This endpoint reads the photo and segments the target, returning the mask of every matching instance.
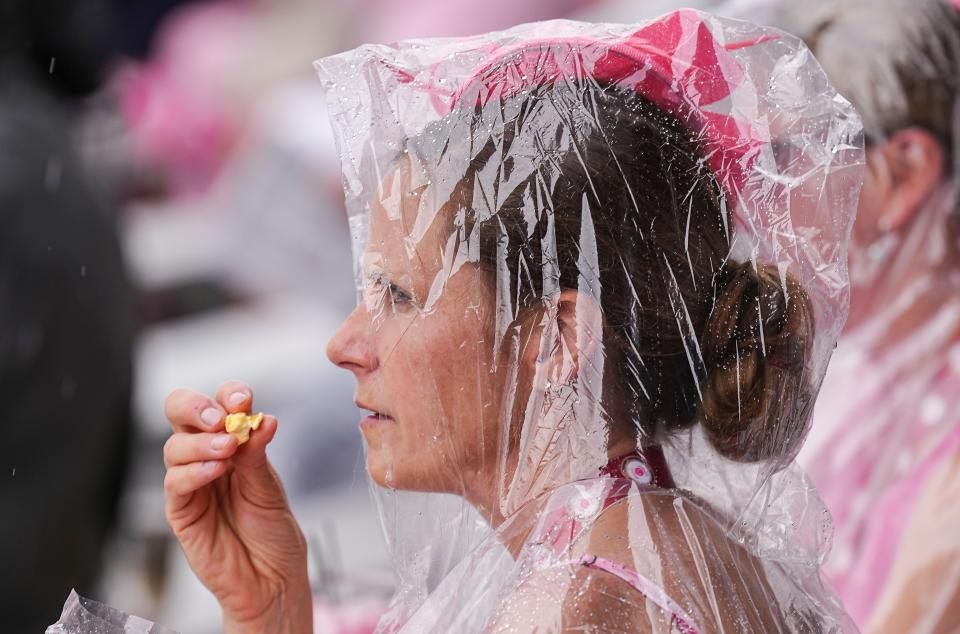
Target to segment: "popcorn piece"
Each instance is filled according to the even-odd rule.
[[[241,412],[227,415],[225,421],[225,430],[236,438],[241,445],[245,443],[249,440],[251,431],[258,429],[264,418],[264,414],[260,413],[252,415]]]

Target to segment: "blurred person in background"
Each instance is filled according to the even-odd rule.
[[[5,410],[0,425],[0,493],[5,515],[0,530],[0,627],[6,632],[38,632],[55,620],[71,587],[88,592],[97,580],[102,546],[110,528],[124,474],[130,424],[132,316],[130,291],[111,213],[85,175],[72,134],[81,100],[97,88],[108,51],[104,46],[111,13],[103,2],[5,1],[0,2],[0,400]]]
[[[957,156],[960,121],[960,5],[940,0],[824,0],[776,9],[773,21],[804,37],[831,78],[862,115],[867,139],[867,174],[853,231],[850,259],[851,313],[817,402],[811,439],[799,458],[827,502],[835,523],[834,544],[826,568],[852,616],[869,632],[957,632],[960,628],[960,406],[960,161]]]

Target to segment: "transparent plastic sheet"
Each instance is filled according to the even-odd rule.
[[[379,631],[673,631],[847,631],[852,625],[818,573],[830,525],[816,492],[791,462],[806,434],[813,402],[847,309],[846,245],[863,171],[860,121],[798,39],[776,30],[684,10],[633,26],[550,21],[471,38],[421,40],[363,47],[318,61],[341,157],[356,258],[359,305],[330,345],[331,358],[356,374],[368,465],[399,585]]]
[[[960,164],[956,152],[960,144],[960,2],[939,0],[854,0],[789,3],[765,1],[728,2],[719,11],[766,21],[804,37],[837,87],[864,118],[868,170],[850,248],[851,316],[829,369],[815,412],[811,435],[800,460],[824,497],[835,522],[833,548],[824,568],[854,619],[869,631],[956,631],[960,624],[960,515],[955,499],[960,488]]]
[[[98,602],[79,596],[74,589],[70,591],[59,620],[46,629],[46,634],[177,634],[175,631],[136,616],[128,614]]]

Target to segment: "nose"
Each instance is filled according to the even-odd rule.
[[[365,307],[361,302],[349,315],[328,343],[326,353],[332,363],[357,375],[373,371],[376,367],[377,363],[369,338],[369,323]]]

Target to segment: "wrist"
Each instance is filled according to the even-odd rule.
[[[308,580],[305,578],[276,592],[270,604],[260,613],[252,617],[243,618],[223,612],[223,631],[227,634],[260,634],[267,632],[282,634],[313,634],[313,609],[312,596]]]

